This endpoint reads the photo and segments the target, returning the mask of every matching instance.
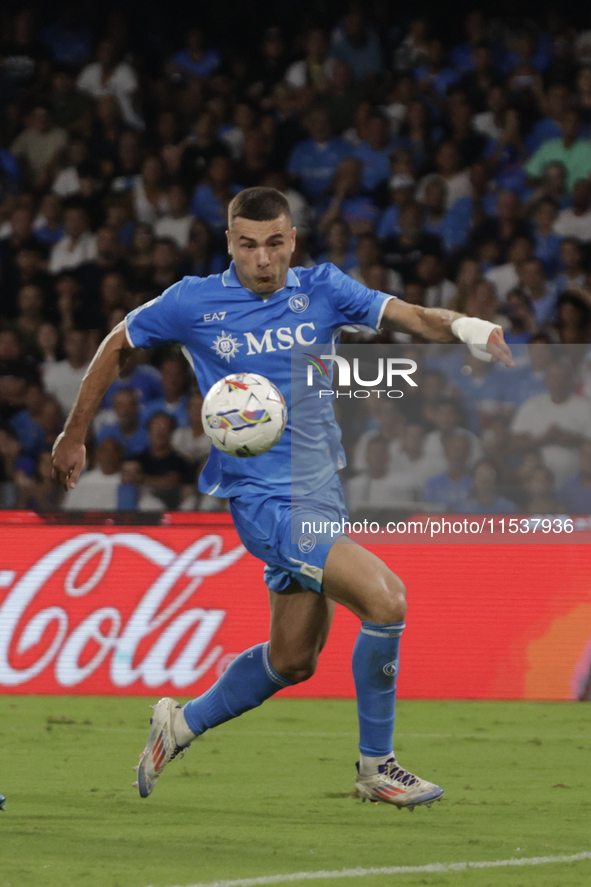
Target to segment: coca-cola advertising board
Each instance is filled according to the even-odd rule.
[[[0,526],[0,691],[4,693],[128,694],[194,696],[206,690],[241,650],[268,639],[269,610],[261,563],[246,552],[227,516],[220,515],[188,526],[129,527],[115,526],[48,526],[38,522]],[[410,610],[403,642],[399,693],[405,698],[588,698],[591,691],[591,562],[587,545],[378,545],[374,550],[406,581]],[[281,692],[285,695],[312,697],[354,697],[350,660],[359,622],[340,606],[316,675],[310,681]]]

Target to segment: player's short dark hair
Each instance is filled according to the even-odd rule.
[[[283,214],[291,218],[289,203],[283,194],[276,189],[267,187],[258,186],[241,190],[231,201],[228,210],[228,218],[230,223],[234,218],[239,217],[255,221],[263,221],[274,220]]]

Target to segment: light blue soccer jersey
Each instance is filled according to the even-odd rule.
[[[289,270],[285,287],[265,300],[242,286],[233,263],[225,273],[202,278],[187,277],[172,286],[156,299],[132,311],[126,318],[128,336],[133,347],[148,348],[167,342],[181,344],[195,372],[200,389],[204,395],[222,376],[238,372],[254,372],[269,378],[283,393],[291,416],[291,349],[314,352],[315,346],[331,343],[340,327],[349,323],[378,327],[388,295],[366,288],[331,264]],[[213,448],[200,479],[200,491],[224,497],[274,492],[278,495],[291,496],[291,447],[293,430],[290,420],[282,438],[269,452],[254,458],[234,458]],[[310,465],[319,467],[310,471],[303,489],[298,485],[298,496],[314,490],[344,462],[339,430],[326,397],[322,406],[324,421],[302,430],[297,443],[310,451]]]

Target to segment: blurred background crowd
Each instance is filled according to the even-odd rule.
[[[123,0],[119,4],[8,3],[0,11],[0,508],[119,510],[217,509],[226,504],[197,494],[195,482],[208,450],[199,419],[201,400],[184,360],[173,348],[137,353],[107,394],[89,440],[89,466],[76,490],[64,496],[51,481],[50,451],[100,339],[129,312],[187,274],[205,276],[227,268],[224,230],[227,203],[242,187],[277,186],[288,198],[298,233],[294,266],[330,261],[362,283],[419,305],[447,307],[500,323],[522,358],[520,384],[497,368],[477,365],[466,356],[420,357],[422,394],[403,407],[391,401],[357,409],[343,424],[349,459],[348,494],[354,508],[386,489],[401,502],[434,502],[449,510],[591,510],[591,419],[586,355],[591,336],[591,22],[583,9],[528,7],[523,13],[463,7],[453,17],[431,5],[415,15],[385,0],[347,5],[339,2],[178,4]],[[373,341],[416,347],[403,336],[379,334]],[[349,329],[343,341],[373,340],[367,330]],[[393,476],[402,471],[414,482],[400,485]],[[575,502],[566,485],[585,491]],[[408,467],[429,460],[429,470]]]

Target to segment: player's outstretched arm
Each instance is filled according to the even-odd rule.
[[[58,436],[53,449],[53,476],[66,491],[74,487],[84,467],[86,459],[85,439],[88,428],[107,390],[117,377],[122,367],[133,350],[126,335],[126,328],[124,320],[115,327],[100,345],[83,379],[75,402],[65,424],[63,432]]]
[[[383,317],[383,325],[390,328],[419,336],[429,341],[450,344],[460,342],[467,343],[474,355],[483,360],[500,361],[508,366],[514,366],[510,349],[504,340],[502,327],[481,319],[469,317],[447,309],[429,308],[410,304],[398,299],[391,299],[386,305]]]

